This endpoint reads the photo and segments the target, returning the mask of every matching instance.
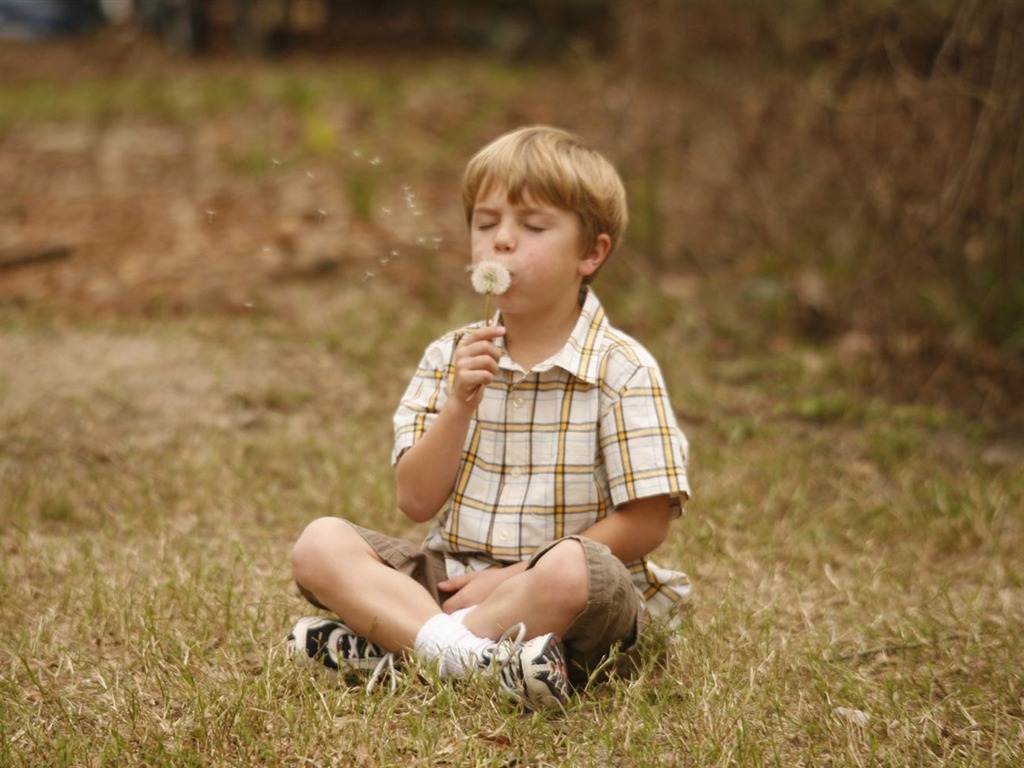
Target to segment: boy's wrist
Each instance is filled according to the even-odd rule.
[[[464,418],[468,421],[472,416],[478,405],[475,401],[475,395],[468,400],[466,400],[454,393],[442,406],[442,411],[448,412],[457,417]]]

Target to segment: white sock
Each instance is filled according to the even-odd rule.
[[[439,613],[429,619],[419,630],[414,642],[414,651],[419,658],[432,662],[437,661],[439,675],[443,677],[463,677],[477,667],[485,651],[494,645],[494,641],[474,635],[458,620],[447,614]]]
[[[465,619],[471,611],[472,611],[478,606],[471,606],[456,610],[450,614],[451,618],[456,620],[465,625]]]

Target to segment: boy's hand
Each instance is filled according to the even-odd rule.
[[[489,568],[485,570],[470,572],[458,575],[438,583],[438,589],[445,592],[456,593],[442,604],[442,610],[449,614],[462,608],[478,605],[485,601],[498,586],[509,578],[525,570],[526,562],[509,566]]]
[[[500,326],[484,326],[468,334],[460,341],[454,356],[455,376],[452,396],[456,401],[470,404],[475,407],[482,401],[484,389],[495,379],[502,350],[493,342],[504,335],[505,329]]]

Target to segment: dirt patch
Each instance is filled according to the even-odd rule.
[[[5,189],[0,201],[0,303],[53,308],[65,315],[121,315],[140,312],[236,309],[292,280],[328,279],[351,283],[379,274],[396,255],[406,256],[406,269],[394,273],[398,286],[415,280],[421,267],[410,263],[445,243],[445,252],[432,256],[438,267],[454,271],[465,256],[450,252],[465,236],[450,220],[412,223],[408,201],[411,188],[396,183],[379,194],[379,210],[360,212],[359,189],[334,157],[307,156],[289,163],[270,158],[263,170],[240,171],[230,165],[253,136],[302,131],[283,110],[271,120],[251,108],[224,112],[191,122],[118,114],[90,119],[17,122],[0,136],[0,173]],[[134,78],[195,78],[237,72],[245,66],[277,66],[224,56],[195,61],[175,58],[152,41],[112,30],[85,39],[5,46],[0,57],[0,79],[15,86],[49,81],[123,79],[128,66]],[[380,209],[394,214],[381,222]],[[300,58],[286,66],[306,67]]]

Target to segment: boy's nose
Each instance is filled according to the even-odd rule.
[[[501,225],[497,230],[494,241],[495,249],[502,252],[511,251],[514,246],[514,236],[509,226]]]

